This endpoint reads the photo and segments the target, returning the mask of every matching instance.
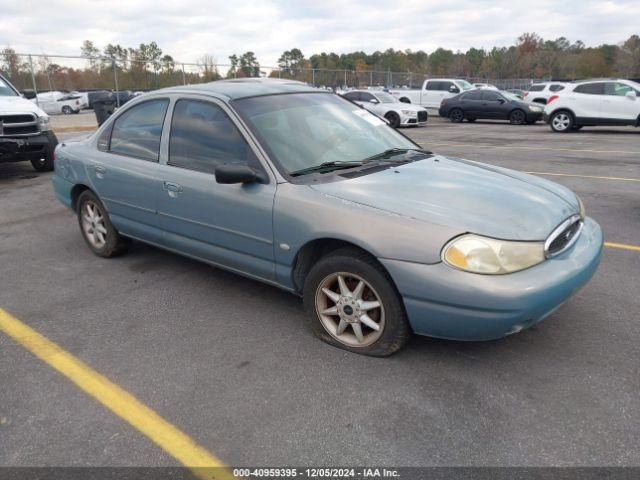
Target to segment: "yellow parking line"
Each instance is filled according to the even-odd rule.
[[[536,150],[558,151],[571,152],[596,153],[601,153],[605,154],[608,153],[631,154],[640,154],[640,151],[608,150],[582,149],[560,148],[553,147],[535,146],[509,145],[476,144],[459,143],[457,144],[451,143],[441,143],[422,141],[423,144],[433,146],[463,147],[507,149]]]
[[[129,393],[48,339],[0,308],[0,330],[33,354],[73,382],[78,387],[157,444],[165,451],[191,470],[199,479],[229,479],[234,478],[226,468],[213,470],[209,467],[224,467],[223,463],[204,448],[198,445],[186,434],[160,416]]]
[[[540,172],[533,172],[529,171],[524,173],[537,175],[556,176],[573,177],[593,179],[601,179],[608,180],[621,181],[640,182],[640,178],[620,177],[599,176],[591,175],[586,175],[570,174],[562,173]]]
[[[640,246],[624,244],[617,243],[611,242],[605,242],[604,244],[606,247],[636,251],[640,252]]]

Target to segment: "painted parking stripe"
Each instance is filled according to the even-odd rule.
[[[603,244],[607,247],[621,249],[640,252],[640,246],[626,244],[622,244],[613,242],[606,242]]]
[[[550,176],[575,177],[579,178],[608,180],[619,181],[640,182],[640,178],[622,177],[599,176],[591,175],[568,174],[564,173],[540,172],[536,172],[526,171],[522,173],[524,173],[537,175]]]
[[[580,149],[550,147],[538,146],[514,145],[470,144],[472,143],[445,143],[421,141],[423,144],[433,146],[460,147],[488,148],[503,149],[512,149],[544,151],[553,151],[570,152],[589,153],[618,154],[640,154],[640,151],[612,150]]]
[[[48,339],[0,308],[0,330],[37,357],[66,377],[82,390],[158,445],[166,452],[191,470],[195,476],[203,480],[222,479],[230,479],[234,478],[226,468],[214,470],[210,467],[226,467],[221,461],[172,424],[168,422],[132,395]]]

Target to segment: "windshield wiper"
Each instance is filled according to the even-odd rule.
[[[387,160],[394,156],[405,154],[409,152],[417,152],[425,154],[431,154],[432,152],[420,149],[414,148],[409,149],[407,148],[391,148],[382,152],[366,158],[362,160],[365,163],[378,160]],[[402,160],[396,160],[393,162],[406,163],[412,160],[404,159]]]
[[[294,176],[298,176],[310,173],[318,172],[326,170],[326,172],[330,172],[336,170],[355,167],[363,165],[364,161],[330,161],[321,163],[321,164],[290,172],[289,175]]]

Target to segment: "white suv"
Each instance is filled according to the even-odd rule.
[[[550,97],[544,111],[544,119],[554,132],[566,132],[579,129],[585,126],[596,126],[600,125],[613,126],[640,126],[640,84],[629,80],[619,79],[598,79],[575,82],[567,85],[565,89]]]
[[[551,96],[565,88],[567,84],[560,82],[549,82],[545,83],[532,84],[524,94],[524,100],[528,102],[535,103],[546,104]]]

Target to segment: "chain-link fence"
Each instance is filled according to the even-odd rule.
[[[117,101],[128,98],[119,92],[148,91],[170,86],[203,83],[225,78],[244,77],[269,77],[294,79],[317,87],[331,88],[335,90],[375,86],[393,88],[420,88],[426,78],[439,78],[425,73],[363,70],[325,69],[298,69],[245,65],[217,64],[212,60],[195,63],[186,63],[163,59],[144,61],[106,57],[85,57],[5,52],[0,54],[0,72],[28,98],[37,98],[38,93],[57,91],[65,92],[105,90],[115,92]],[[541,79],[510,79],[466,78],[470,83],[487,83],[502,89],[524,89]]]

